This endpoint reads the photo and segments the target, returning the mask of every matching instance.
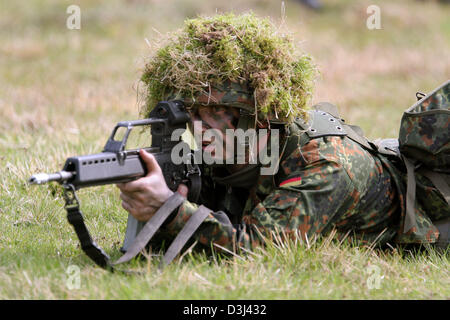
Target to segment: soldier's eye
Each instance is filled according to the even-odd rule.
[[[189,113],[192,119],[196,119],[200,118],[200,116],[198,112],[198,109],[193,109],[189,111]]]
[[[215,113],[216,112],[226,111],[227,109],[226,107],[222,106],[215,106],[214,109]]]
[[[212,128],[207,122],[203,121],[202,122],[202,126],[204,126],[207,130]]]
[[[232,124],[234,128],[237,128],[238,126],[239,118],[237,117],[233,117],[232,120]]]

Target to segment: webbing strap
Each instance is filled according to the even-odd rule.
[[[430,180],[442,195],[448,204],[450,205],[450,187],[448,183],[442,174],[429,170],[421,170],[421,173]]]
[[[413,162],[409,159],[403,156],[403,160],[405,164],[407,171],[407,180],[406,203],[406,214],[404,228],[403,232],[406,233],[413,227],[417,227],[415,215],[416,182],[415,171],[415,166]],[[424,169],[420,169],[420,173],[422,174],[430,180],[436,188],[442,195],[448,204],[450,204],[450,188],[448,182],[444,178],[442,174],[430,170]]]
[[[361,130],[359,127],[345,124],[343,125],[345,129],[345,130],[348,135],[349,138],[363,146],[370,150],[378,151],[377,150],[377,149],[372,146],[367,139],[363,135]]]
[[[171,244],[163,258],[162,265],[163,266],[168,264],[174,259],[201,224],[208,216],[211,211],[207,208],[205,206],[201,205],[194,213],[180,232]]]
[[[407,157],[402,157],[406,167],[407,171],[407,181],[406,204],[406,214],[403,232],[406,233],[413,227],[417,227],[415,216],[415,206],[416,188],[415,171],[415,167],[413,163]]]
[[[450,218],[446,218],[448,219],[438,221],[434,221],[433,223],[438,230],[440,235],[436,243],[437,246],[440,247],[445,248],[449,246],[450,244]]]
[[[354,125],[346,124],[344,119],[340,119],[338,110],[336,106],[330,103],[326,102],[321,102],[312,107],[317,111],[325,112],[329,114],[338,120],[340,125],[338,125],[344,129],[344,131],[339,132],[341,136],[344,133],[349,138],[360,145],[367,149],[384,155],[393,156],[397,156],[396,152],[393,150],[378,147],[380,146],[374,141],[371,141],[365,137],[362,129],[358,126]],[[320,134],[312,134],[308,131],[308,136],[312,137],[323,136]],[[299,125],[304,129],[307,129],[300,123]],[[336,136],[336,131],[332,133]]]
[[[176,191],[163,205],[153,216],[145,225],[139,233],[130,247],[124,255],[119,259],[112,264],[115,265],[129,261],[145,248],[148,243],[170,214],[182,204],[186,199],[178,193]]]

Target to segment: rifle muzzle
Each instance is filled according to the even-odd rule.
[[[66,181],[70,179],[74,176],[74,172],[62,171],[58,171],[60,172],[50,174],[42,173],[36,174],[34,175],[28,180],[29,184],[42,184],[47,183],[52,181],[61,182]]]

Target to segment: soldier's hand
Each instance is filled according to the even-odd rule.
[[[135,218],[140,221],[148,221],[154,214],[173,193],[168,187],[165,181],[161,168],[152,154],[148,153],[144,150],[140,150],[140,155],[147,167],[148,172],[146,176],[134,181],[126,183],[121,183],[117,185],[121,192],[120,197],[122,200],[122,207],[131,214]]]

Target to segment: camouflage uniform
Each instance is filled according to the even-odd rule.
[[[404,234],[403,229],[405,221],[405,169],[400,161],[367,149],[347,136],[330,136],[310,138],[300,126],[297,121],[287,126],[280,145],[281,152],[278,173],[269,176],[259,175],[259,166],[250,167],[231,176],[224,176],[217,167],[203,167],[202,192],[198,204],[185,201],[180,207],[177,214],[160,232],[160,236],[167,239],[175,237],[201,203],[212,211],[195,234],[195,240],[206,247],[211,247],[211,242],[231,250],[241,247],[250,249],[263,243],[262,235],[271,238],[271,232],[281,232],[288,236],[298,235],[310,239],[316,235],[325,235],[335,228],[339,237],[364,243],[432,243],[440,236],[432,221],[444,217],[450,217],[450,208],[425,177],[417,176],[417,192],[427,196],[427,202],[416,199],[415,215],[416,225]],[[431,218],[424,212],[435,212]],[[234,99],[229,93],[225,98]],[[246,186],[241,185],[245,180]],[[244,178],[239,180],[241,174]]]

